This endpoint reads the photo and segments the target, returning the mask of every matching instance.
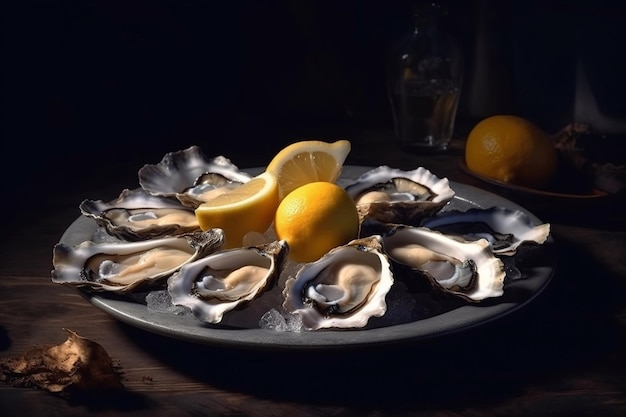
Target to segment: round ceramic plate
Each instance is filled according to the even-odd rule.
[[[388,324],[380,320],[374,325],[362,329],[301,331],[277,331],[260,328],[254,320],[247,322],[253,325],[242,326],[226,319],[229,314],[236,315],[245,322],[246,309],[229,313],[225,316],[225,324],[211,325],[201,322],[190,314],[177,314],[172,311],[149,308],[139,297],[118,295],[110,293],[97,293],[81,290],[85,297],[96,307],[125,323],[155,333],[177,339],[211,345],[259,349],[287,349],[291,350],[326,349],[381,345],[426,339],[471,329],[503,317],[525,306],[544,290],[555,272],[556,262],[554,244],[551,237],[547,242],[532,249],[531,255],[536,258],[536,262],[525,262],[520,278],[506,281],[505,296],[475,304],[459,302],[444,306],[438,312],[416,320],[392,322]],[[541,224],[540,219],[518,205],[502,197],[467,185],[450,182],[457,195],[444,210],[466,210],[470,208],[485,208],[500,206],[524,211],[534,223]],[[97,230],[96,222],[86,217],[80,217],[70,225],[61,238],[61,242],[73,245],[92,239]],[[339,183],[345,183],[372,168],[356,166],[345,166]],[[259,169],[249,169],[249,174],[258,174]],[[254,302],[247,308],[252,309]]]

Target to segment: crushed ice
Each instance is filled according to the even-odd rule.
[[[167,290],[156,290],[148,293],[145,298],[146,303],[149,310],[158,312],[175,314],[176,315],[186,315],[191,314],[190,309],[182,306],[177,306],[172,304],[171,297]]]
[[[289,313],[282,313],[274,308],[272,308],[263,314],[259,322],[259,327],[262,329],[287,332],[301,332],[303,328],[301,316],[299,314]]]

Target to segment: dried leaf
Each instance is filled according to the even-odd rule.
[[[61,393],[71,389],[86,391],[120,389],[122,385],[120,376],[116,371],[111,358],[102,346],[97,343],[82,337],[70,330],[64,329],[68,334],[67,340],[61,344],[32,348],[20,356],[0,360],[0,380],[7,382],[15,386],[36,386],[54,393]]]

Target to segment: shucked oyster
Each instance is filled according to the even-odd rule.
[[[140,188],[132,190],[124,189],[118,198],[110,202],[106,203],[101,200],[83,200],[79,207],[82,214],[95,220],[97,224],[105,228],[108,233],[123,240],[135,241],[199,231],[200,227],[193,209],[183,205],[176,199],[160,196],[155,196]]]
[[[361,221],[372,219],[385,223],[393,223],[417,225],[420,220],[441,210],[455,195],[446,178],[439,178],[423,167],[410,171],[405,171],[384,166],[380,166],[363,174],[353,183],[345,187],[346,191],[355,202]]]
[[[381,247],[380,236],[371,236],[366,238],[354,240],[346,245],[337,247],[316,261],[304,264],[294,277],[287,280],[283,293],[285,298],[283,306],[288,312],[300,314],[304,328],[311,330],[326,328],[349,328],[365,326],[371,317],[379,317],[385,314],[387,307],[385,298],[394,281],[389,262]]]
[[[391,229],[383,237],[383,248],[393,263],[403,265],[415,272],[416,277],[426,277],[434,288],[441,290],[445,293],[461,297],[469,301],[479,301],[487,298],[498,297],[503,294],[505,273],[503,262],[492,254],[488,240],[482,239],[471,241],[462,241],[424,227],[397,226]]]
[[[224,244],[224,232],[220,229],[211,229],[205,232],[199,232],[171,237],[134,242],[97,243],[92,241],[86,241],[74,247],[60,242],[53,247],[53,259],[52,282],[90,288],[97,291],[108,291],[122,293],[128,292],[138,287],[148,286],[158,282],[172,274],[184,265],[219,249]]]
[[[166,154],[158,164],[146,164],[138,172],[140,186],[151,194],[177,198],[185,205],[195,208],[203,202],[207,201],[222,192],[221,190],[232,188],[250,180],[252,176],[242,171],[228,159],[223,156],[218,156],[214,158],[209,158],[205,156],[198,146],[192,146],[186,149]]]
[[[183,204],[192,208],[196,208],[204,202],[208,201],[229,190],[237,187],[250,179],[241,177],[243,178],[232,179],[234,178],[231,172],[218,173],[209,171],[202,174],[196,179],[191,187],[180,193],[176,193],[176,198]]]
[[[492,250],[495,254],[511,256],[515,254],[520,245],[528,243],[543,244],[547,239],[550,232],[550,223],[535,225],[527,214],[519,210],[496,206],[488,209],[475,208],[464,211],[450,211],[425,219],[421,225],[428,228],[440,231],[445,234],[458,236],[466,240],[475,240],[483,238],[489,241]]]
[[[186,265],[168,279],[168,290],[173,304],[188,307],[199,320],[210,323],[218,323],[222,320],[224,313],[247,304],[275,284],[280,274],[288,252],[288,247],[285,241],[277,241],[257,246],[223,250]]]

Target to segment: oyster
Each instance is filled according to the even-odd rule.
[[[171,297],[172,304],[190,308],[194,315],[203,322],[218,323],[222,320],[224,313],[244,305],[275,285],[284,264],[288,250],[286,242],[281,240],[250,247],[223,250],[186,265],[168,279],[168,291]]]
[[[441,290],[445,293],[461,297],[470,301],[479,301],[487,298],[498,297],[503,294],[505,274],[503,261],[493,255],[488,241],[484,239],[473,241],[461,241],[425,227],[398,226],[392,228],[382,237],[384,250],[392,262],[405,266],[418,275],[426,277],[434,288]]]
[[[132,190],[124,189],[117,199],[106,203],[101,200],[83,200],[79,206],[82,214],[93,219],[99,226],[104,227],[108,234],[124,240],[132,241],[149,239],[200,231],[199,225],[193,209],[182,205],[177,199],[159,196],[155,196],[140,188]]]
[[[389,261],[382,251],[380,236],[371,236],[354,240],[343,246],[336,247],[316,261],[304,264],[295,276],[287,280],[283,291],[284,299],[283,306],[289,313],[296,313],[301,316],[303,326],[310,330],[333,327],[338,328],[364,327],[371,317],[379,317],[385,314],[387,307],[385,298],[394,281]]]
[[[90,288],[97,291],[106,291],[126,293],[140,287],[156,284],[186,264],[213,252],[224,244],[224,232],[220,229],[211,229],[205,232],[199,232],[164,238],[133,242],[97,243],[89,240],[75,246],[59,243],[54,246],[53,259],[52,282]]]
[[[140,187],[152,194],[180,199],[182,204],[195,208],[202,203],[220,194],[223,190],[235,187],[250,180],[252,176],[242,171],[227,158],[223,156],[212,158],[206,157],[198,146],[192,146],[183,150],[167,153],[158,164],[145,164],[138,173]]]
[[[228,173],[222,174],[214,172],[205,172],[198,177],[191,187],[180,193],[176,193],[176,198],[183,204],[192,208],[196,208],[204,202],[208,201],[229,190],[237,187],[250,179],[248,178],[235,180],[226,176]]]
[[[373,219],[385,223],[392,223],[416,225],[422,219],[439,211],[454,197],[455,193],[450,186],[447,178],[439,178],[428,170],[422,167],[409,171],[405,171],[384,166],[380,166],[363,174],[354,182],[345,187],[346,191],[355,202],[362,222],[368,219]]]
[[[520,245],[527,243],[543,244],[547,239],[550,233],[550,223],[534,225],[530,217],[524,211],[497,206],[487,209],[476,208],[465,211],[450,211],[425,219],[421,225],[428,228],[440,231],[449,235],[455,235],[467,240],[475,240],[483,238],[489,241],[492,250],[495,254],[511,256],[515,254]]]

